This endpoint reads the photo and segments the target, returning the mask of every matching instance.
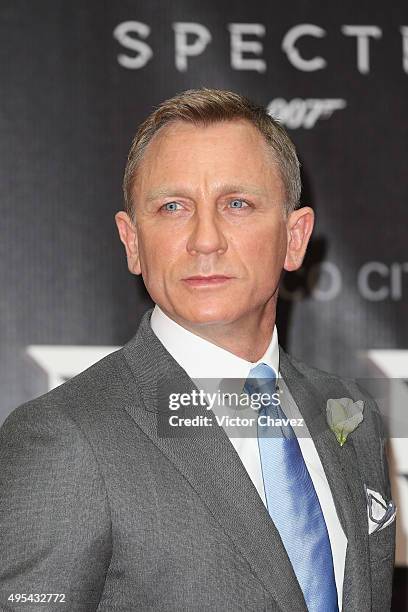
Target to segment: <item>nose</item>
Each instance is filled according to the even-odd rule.
[[[202,254],[208,254],[216,252],[220,254],[224,253],[227,249],[227,241],[220,225],[220,221],[216,217],[216,212],[207,210],[203,212],[197,212],[194,216],[192,230],[187,243],[187,250],[191,255]]]

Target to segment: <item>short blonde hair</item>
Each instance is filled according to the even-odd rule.
[[[252,123],[264,137],[271,150],[274,161],[276,161],[285,190],[286,197],[284,207],[287,215],[299,205],[301,189],[300,166],[295,147],[284,128],[273,118],[268,114],[265,108],[254,103],[246,97],[231,91],[216,89],[202,88],[186,90],[163,102],[152,112],[140,126],[132,142],[128,157],[124,175],[123,186],[126,213],[134,220],[134,207],[132,203],[132,193],[137,169],[141,161],[146,148],[158,130],[167,124],[178,121],[183,121],[198,125],[207,125],[222,121],[245,119]]]

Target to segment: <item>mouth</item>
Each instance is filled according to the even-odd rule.
[[[196,287],[205,286],[215,286],[223,284],[231,280],[233,278],[228,276],[220,275],[216,275],[204,276],[198,275],[182,279],[184,282],[190,286]]]

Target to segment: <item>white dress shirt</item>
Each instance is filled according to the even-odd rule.
[[[277,329],[275,324],[270,343],[264,355],[255,363],[247,361],[189,331],[171,319],[156,304],[151,317],[151,328],[166,349],[186,372],[198,388],[203,388],[203,380],[214,385],[214,390],[222,379],[246,379],[251,369],[261,362],[265,363],[279,373],[279,350]],[[331,492],[323,467],[313,441],[310,437],[298,437],[299,445],[317,494],[326,523],[332,550],[335,578],[338,596],[339,610],[341,610],[344,570],[347,540],[338,518]],[[232,437],[228,434],[231,441],[265,506],[266,502],[257,437]],[[287,418],[301,417],[300,412],[292,407],[291,414],[286,414]]]

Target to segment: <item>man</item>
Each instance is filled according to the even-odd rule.
[[[375,403],[352,381],[346,381],[290,358],[278,344],[275,316],[280,274],[300,268],[315,219],[311,207],[299,207],[300,183],[298,158],[286,132],[261,108],[233,92],[203,89],[187,91],[161,104],[140,127],[130,150],[124,181],[126,209],[115,214],[118,230],[125,247],[130,272],[141,275],[156,306],[144,314],[136,335],[123,347],[57,388],[15,410],[1,429],[0,474],[1,610],[17,610],[15,594],[57,594],[64,598],[66,610],[139,610],[322,611],[383,611],[390,609],[395,527],[381,419]],[[213,418],[218,409],[191,405],[182,412],[169,409],[169,397],[174,389],[192,395],[199,381],[242,380],[244,397],[253,398],[260,388],[281,399],[262,407],[264,419],[279,416],[271,427],[257,423],[250,435],[235,433]],[[325,419],[329,401],[364,409],[359,423],[341,445]],[[22,609],[59,609],[60,602],[37,603],[31,598]],[[181,417],[198,416],[201,426],[180,425]],[[297,437],[285,418],[290,415],[304,430]]]

